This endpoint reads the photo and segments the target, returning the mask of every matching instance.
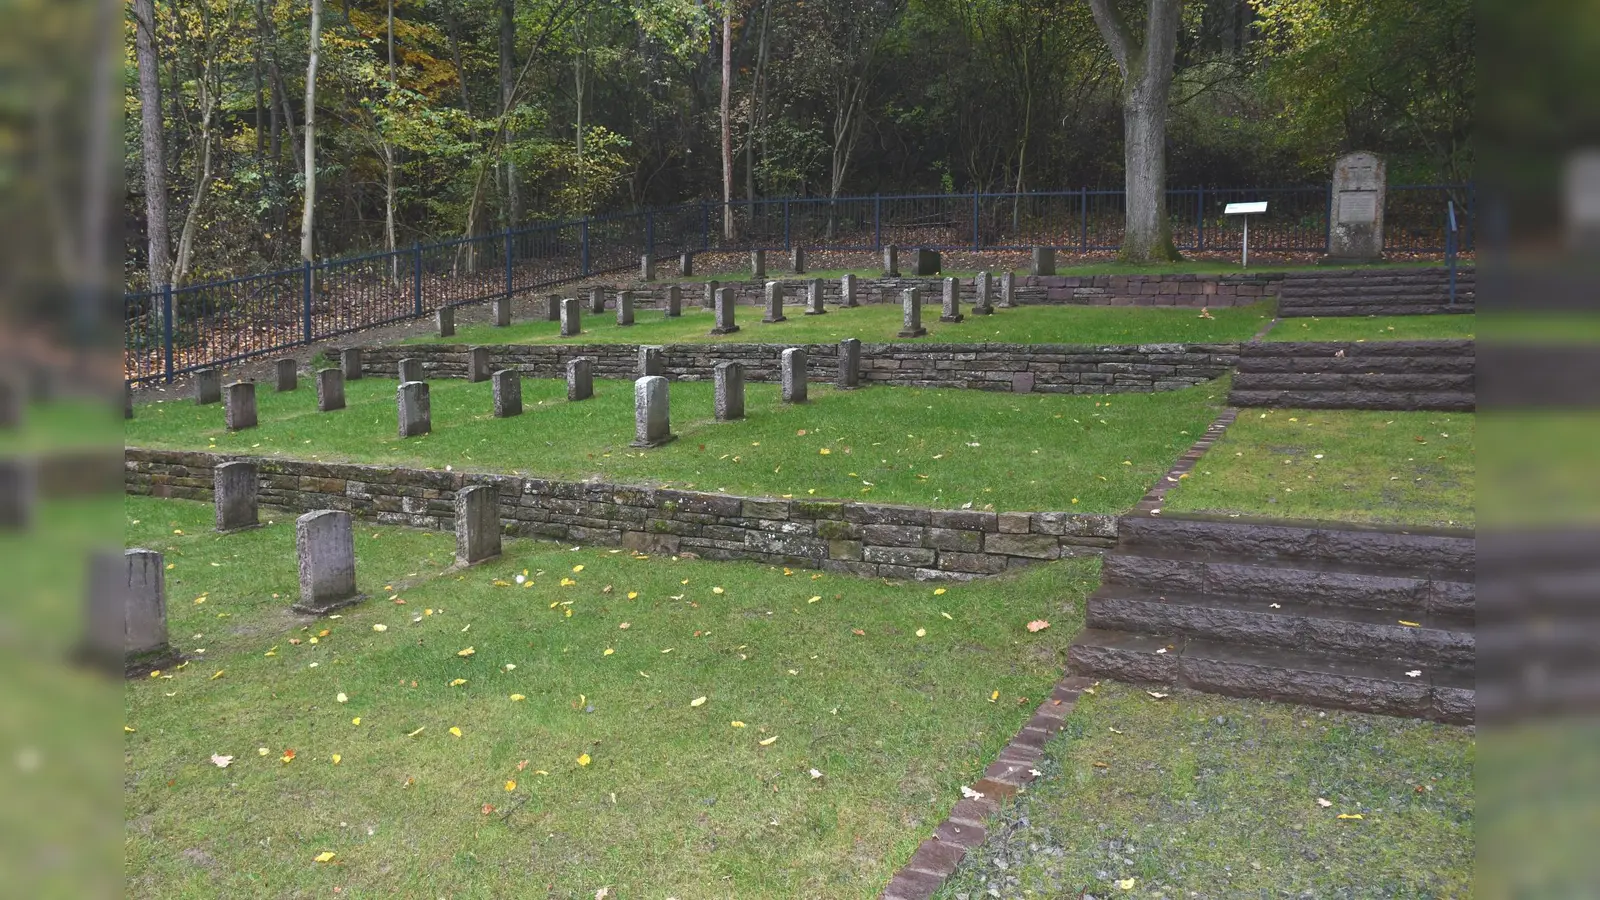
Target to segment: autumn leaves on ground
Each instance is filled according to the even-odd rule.
[[[166,553],[171,635],[189,662],[129,685],[126,704],[127,870],[129,895],[175,897],[326,895],[338,888],[347,896],[591,896],[604,887],[619,897],[863,897],[873,895],[1026,718],[1060,673],[1080,604],[1096,577],[1093,561],[1068,560],[972,585],[900,585],[748,564],[637,556],[625,551],[510,540],[502,560],[455,572],[450,535],[369,526],[357,528],[358,580],[368,599],[336,618],[302,621],[285,610],[296,589],[292,518],[281,514],[257,531],[217,536],[206,504],[128,498],[127,541]]]

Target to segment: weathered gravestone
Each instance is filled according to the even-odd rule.
[[[222,374],[219,369],[211,368],[204,368],[194,372],[194,397],[197,405],[205,405],[221,402],[222,384]]]
[[[806,255],[804,247],[794,246],[791,252],[791,269],[793,274],[806,274]]]
[[[682,317],[682,296],[680,287],[675,284],[667,287],[665,294],[664,318],[670,318]]]
[[[1000,277],[1000,308],[1012,308],[1016,306],[1015,272],[1007,271]]]
[[[215,529],[220,532],[229,532],[258,526],[259,471],[256,462],[236,460],[218,464],[214,469],[214,497]]]
[[[602,314],[605,309],[605,288],[602,286],[595,286],[590,289],[590,311],[594,314]]]
[[[571,337],[578,336],[581,332],[581,315],[579,301],[575,298],[567,298],[561,301],[560,324],[560,337]]]
[[[507,327],[511,324],[512,314],[512,302],[510,297],[501,296],[492,299],[492,307],[493,323],[495,327]]]
[[[37,478],[36,465],[32,460],[13,457],[0,460],[0,530],[21,530],[31,526],[37,497]]]
[[[488,348],[482,347],[470,347],[468,351],[466,380],[470,383],[478,383],[488,380],[491,373],[490,357]]]
[[[298,365],[296,360],[292,358],[277,359],[275,366],[276,372],[276,391],[281,392],[291,392],[297,390],[298,384]]]
[[[439,337],[450,337],[455,335],[454,308],[449,306],[439,307],[436,313],[436,324]]]
[[[567,361],[566,368],[567,394],[569,401],[579,401],[591,398],[593,393],[592,357],[579,357]]]
[[[501,533],[497,489],[492,486],[478,485],[459,489],[456,494],[455,509],[456,561],[458,565],[469,565],[501,555],[502,549]]]
[[[659,346],[641,346],[638,350],[638,358],[637,377],[660,376],[665,374],[665,368],[664,349]]]
[[[425,380],[423,360],[419,358],[404,358],[398,361],[398,380],[400,383]]]
[[[884,277],[896,278],[901,276],[898,267],[898,248],[893,245],[888,245],[883,248],[883,273]]]
[[[431,403],[428,382],[404,382],[397,387],[397,404],[398,436],[402,439],[431,433]]]
[[[733,290],[729,288],[721,288],[716,292],[715,307],[715,324],[710,334],[717,335],[734,333],[741,330],[735,321],[735,298]]]
[[[924,336],[928,334],[921,324],[921,305],[920,288],[912,287],[903,290],[902,295],[903,321],[902,328],[897,336],[903,338],[912,338]]]
[[[952,277],[947,277],[943,281],[942,311],[940,321],[946,323],[959,323],[965,320],[960,311],[960,288],[959,281]]]
[[[702,300],[702,308],[710,310],[715,308],[715,302],[717,293],[720,287],[719,281],[713,281],[705,282]]]
[[[768,281],[765,286],[765,296],[766,312],[762,321],[769,324],[785,322],[786,318],[783,313],[784,287],[783,283],[779,281]]]
[[[991,276],[986,270],[978,274],[975,280],[975,302],[971,312],[976,315],[993,315],[992,288]]]
[[[555,322],[560,321],[561,315],[562,298],[559,295],[553,294],[547,297],[544,306],[544,317],[546,321]]]
[[[805,350],[800,348],[787,348],[782,351],[780,368],[782,399],[784,403],[807,403],[807,355]]]
[[[856,295],[856,278],[854,274],[847,273],[841,277],[841,294],[840,305],[849,309],[858,306]]]
[[[498,418],[514,417],[523,413],[523,407],[520,375],[516,370],[505,369],[495,372],[492,378],[492,388],[494,416]]]
[[[643,254],[640,258],[640,277],[642,281],[647,282],[655,281],[655,258],[650,254]]]
[[[1328,254],[1318,262],[1333,264],[1377,261],[1382,259],[1384,212],[1386,193],[1386,165],[1382,157],[1370,152],[1359,151],[1344,155],[1336,163],[1333,176],[1331,221],[1328,236]]]
[[[1030,274],[1034,276],[1052,276],[1056,274],[1055,251],[1053,247],[1035,246],[1032,251],[1032,260],[1030,270]]]
[[[121,553],[97,553],[92,563],[88,630],[85,650],[94,657],[110,662],[120,657],[126,675],[137,675],[178,663],[182,657],[169,644],[163,555],[156,551],[134,547]]]
[[[744,370],[742,364],[735,362],[719,362],[714,365],[714,407],[716,421],[730,421],[745,418],[745,389]]]
[[[357,590],[355,572],[355,554],[352,516],[347,512],[336,510],[320,510],[304,514],[296,519],[296,544],[301,598],[292,608],[299,612],[320,616],[360,600]]]
[[[694,253],[686,251],[681,254],[679,267],[681,277],[690,277],[693,275],[694,263]]]
[[[362,376],[362,353],[361,348],[345,348],[340,351],[340,368],[346,381],[359,380]]]
[[[916,248],[915,253],[913,270],[912,274],[916,276],[932,276],[941,272],[942,262],[939,251],[927,248]]]
[[[228,431],[237,431],[256,427],[258,423],[257,404],[254,382],[241,381],[227,384],[225,399],[225,424]]]
[[[807,289],[807,303],[804,315],[821,315],[827,312],[824,305],[824,287],[822,279],[818,278],[810,280]]]
[[[752,271],[751,280],[758,281],[764,280],[766,272],[765,263],[765,250],[752,250],[750,254],[751,269]]]
[[[837,389],[853,389],[859,386],[860,374],[861,343],[857,338],[847,338],[840,342],[838,353],[838,373],[836,383]]]
[[[634,300],[633,291],[623,290],[617,293],[616,310],[616,325],[621,326],[631,326],[635,323],[634,308]]]
[[[667,379],[660,376],[650,376],[636,380],[635,387],[636,438],[631,445],[637,448],[648,448],[660,446],[671,441],[675,438],[670,429],[669,390]]]
[[[337,367],[318,370],[316,382],[318,409],[321,412],[345,409],[345,387],[343,374]]]

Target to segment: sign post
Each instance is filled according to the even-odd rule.
[[[1224,215],[1242,215],[1244,221],[1242,252],[1242,268],[1248,268],[1248,246],[1249,242],[1248,215],[1265,213],[1268,205],[1266,201],[1253,202],[1231,203],[1227,204],[1224,211]]]

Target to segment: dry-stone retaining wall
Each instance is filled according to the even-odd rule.
[[[965,388],[1012,392],[1087,393],[1151,392],[1186,388],[1218,378],[1239,362],[1240,344],[1157,344],[1107,347],[1039,344],[862,344],[861,377],[866,382],[907,386]],[[491,369],[515,369],[528,378],[562,378],[569,359],[592,357],[594,378],[638,378],[638,345],[499,345],[488,347]],[[663,347],[664,375],[675,380],[710,380],[717,362],[741,362],[747,381],[779,381],[782,344],[682,344]],[[428,378],[460,378],[466,375],[468,348],[464,345],[406,345],[365,348],[361,358],[367,373],[393,378],[401,358],[420,358]],[[797,345],[807,352],[809,380],[832,383],[837,373],[838,344]]]
[[[1115,543],[1117,520],[1111,515],[943,510],[852,502],[770,499],[634,486],[260,458],[261,504],[299,512],[332,508],[384,523],[452,531],[457,490],[480,483],[497,487],[501,525],[510,534],[605,545],[619,545],[646,552],[692,553],[710,559],[741,559],[873,576],[930,580],[964,580],[1058,557],[1101,552]],[[195,451],[129,449],[125,457],[125,486],[127,493],[211,501],[215,466],[239,457]]]

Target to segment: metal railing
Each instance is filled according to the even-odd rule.
[[[428,315],[438,309],[535,291],[636,267],[641,257],[691,252],[793,249],[876,251],[887,245],[958,251],[1002,251],[1044,246],[1083,253],[1118,249],[1124,228],[1124,191],[1083,188],[1051,192],[773,199],[737,202],[728,206],[736,237],[724,238],[724,204],[711,201],[537,225],[366,255],[326,260],[274,272],[125,294],[125,373],[130,382],[172,381],[176,375],[305,345],[344,333]],[[1238,246],[1240,225],[1221,214],[1227,202],[1267,200],[1270,208],[1251,223],[1253,245],[1267,252],[1327,252],[1332,190],[1330,185],[1274,188],[1180,188],[1167,191],[1173,240],[1181,251],[1204,252]],[[1389,251],[1455,254],[1472,248],[1472,186],[1401,185],[1389,187],[1385,207],[1385,248]],[[1439,198],[1449,201],[1450,219],[1441,230],[1436,211]],[[1465,228],[1458,229],[1455,213],[1457,196],[1466,198]]]

